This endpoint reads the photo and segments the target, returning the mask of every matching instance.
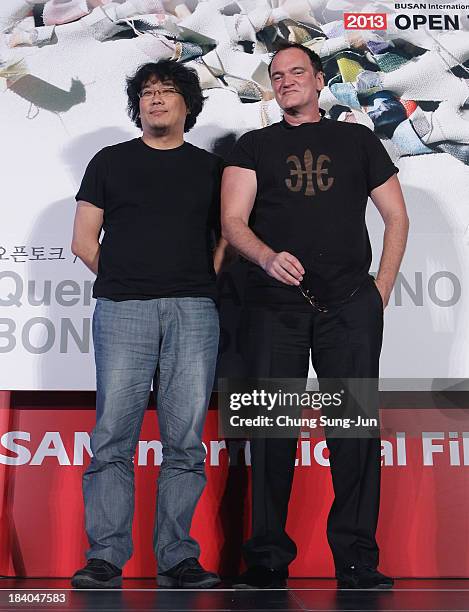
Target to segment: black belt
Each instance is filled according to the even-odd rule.
[[[353,295],[357,293],[360,288],[365,284],[363,283],[356,287],[349,295],[342,299],[337,301],[325,303],[321,302],[317,297],[312,294],[309,289],[305,289],[300,282],[299,287],[302,294],[306,300],[310,303],[312,307],[318,311],[323,313],[328,312],[329,308],[337,306],[346,303]]]

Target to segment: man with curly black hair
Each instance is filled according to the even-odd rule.
[[[219,336],[212,237],[218,224],[221,159],[184,141],[184,133],[193,127],[204,103],[197,73],[171,60],[143,65],[127,83],[129,116],[143,132],[142,137],[102,149],[89,163],[78,193],[72,250],[97,276],[93,291],[97,302],[92,325],[97,377],[97,422],[90,439],[93,457],[83,479],[86,527],[90,546],[87,565],[72,576],[74,588],[114,588],[122,585],[122,568],[132,554],[132,524],[134,501],[133,458],[152,383],[155,391],[163,455],[159,477],[154,543],[158,566],[157,582],[160,586],[206,588],[219,584],[219,576],[204,569],[199,562],[200,546],[189,534],[194,510],[206,483],[202,434],[214,378]],[[101,229],[105,234],[100,244]]]

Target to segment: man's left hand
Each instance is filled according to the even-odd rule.
[[[383,282],[376,278],[375,283],[381,296],[383,304],[383,308],[384,310],[387,306],[389,301],[392,288],[388,288]]]

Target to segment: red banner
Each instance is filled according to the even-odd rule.
[[[384,427],[382,501],[378,537],[381,549],[381,570],[396,576],[417,577],[469,577],[469,523],[467,519],[469,504],[469,432],[454,431],[460,411],[383,410]],[[3,408],[0,435],[0,469],[9,483],[2,514],[2,573],[6,575],[41,576],[70,576],[83,562],[87,544],[84,530],[81,476],[89,460],[89,434],[95,419],[94,411],[87,409],[15,409],[13,420],[4,417],[9,412]],[[226,575],[235,575],[241,564],[240,547],[249,530],[249,453],[238,440],[227,445],[217,437],[217,410],[210,410],[204,436],[208,482],[194,517],[192,533],[201,543],[203,564]],[[287,530],[298,544],[298,557],[291,567],[291,576],[333,576],[333,565],[325,534],[326,519],[332,499],[332,489],[324,439],[304,437],[300,442]],[[137,494],[134,525],[134,555],[125,568],[125,575],[131,577],[155,576],[155,565],[152,542],[157,476],[162,456],[155,411],[147,411],[135,457]]]

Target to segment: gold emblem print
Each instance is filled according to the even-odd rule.
[[[287,157],[287,164],[293,165],[290,169],[290,178],[285,179],[285,183],[288,189],[293,192],[299,192],[305,188],[304,194],[309,197],[316,194],[313,177],[316,176],[316,186],[321,191],[326,191],[330,189],[334,182],[334,177],[329,177],[329,169],[324,166],[332,161],[327,155],[320,154],[317,158],[314,170],[314,158],[312,152],[307,148],[304,155],[304,170],[299,156],[291,155]],[[306,184],[304,185],[306,179]]]

